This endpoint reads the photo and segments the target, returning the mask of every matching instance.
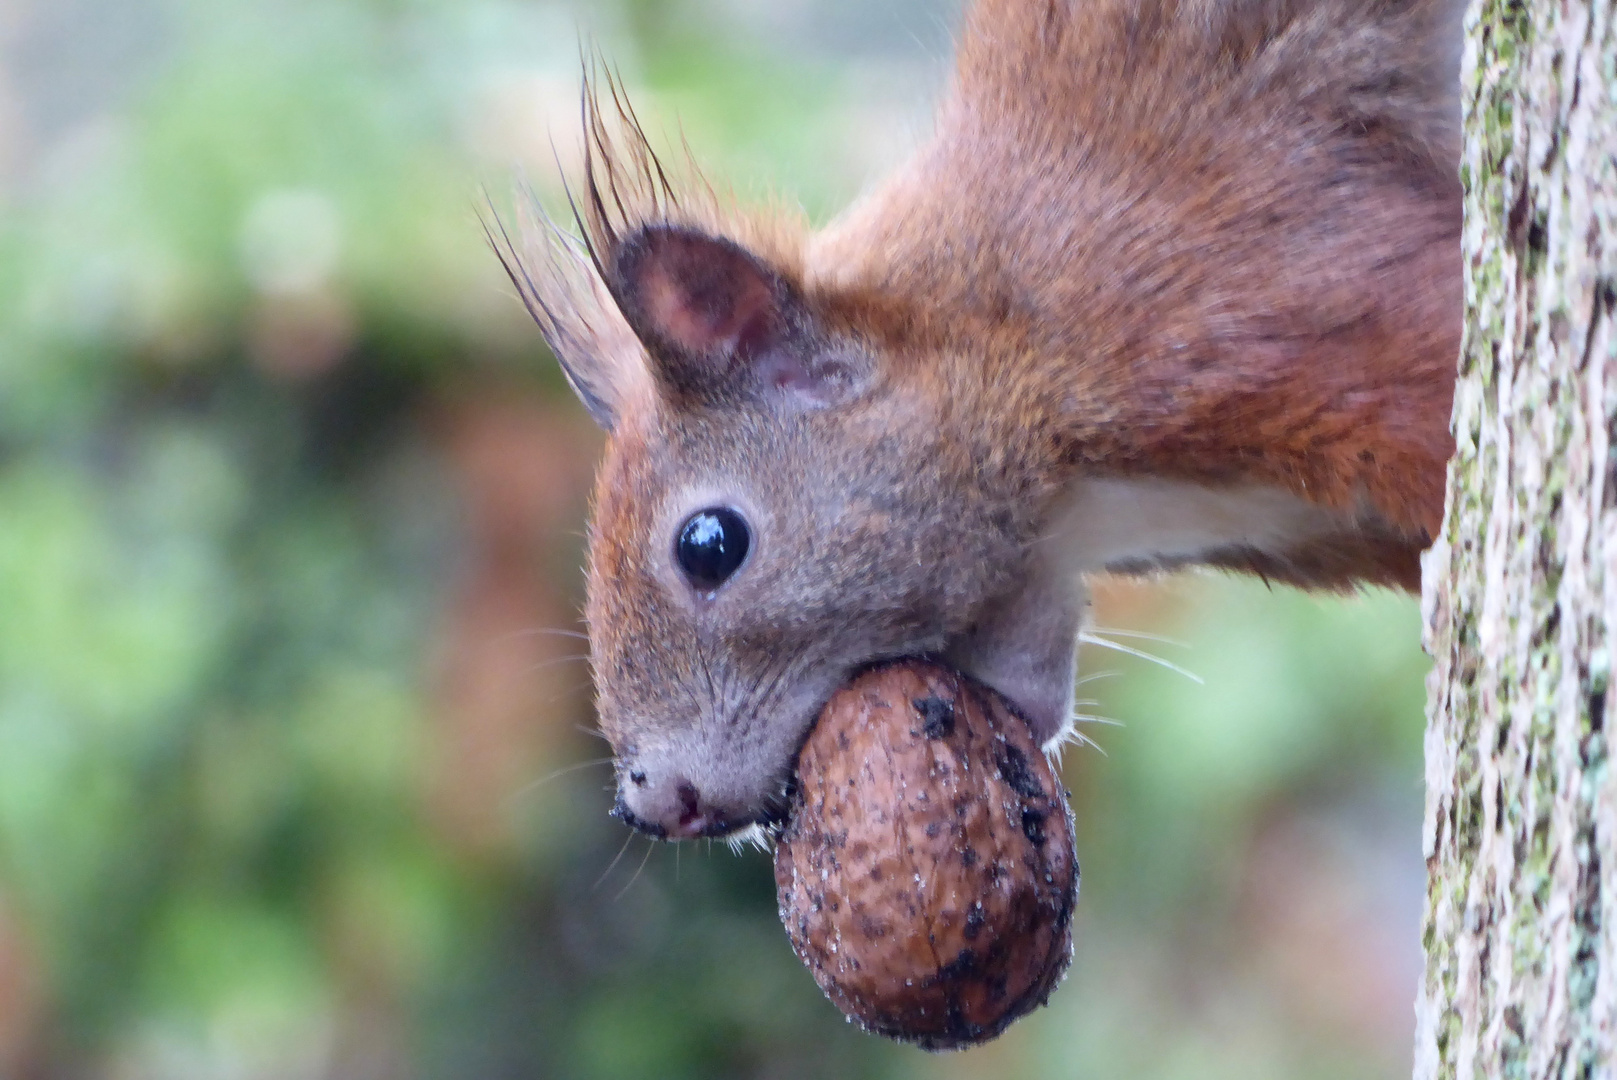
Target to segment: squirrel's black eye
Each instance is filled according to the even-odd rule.
[[[709,592],[716,590],[740,567],[750,548],[750,529],[739,513],[729,508],[717,507],[699,511],[687,520],[679,532],[675,549],[676,559],[681,569],[696,588]]]

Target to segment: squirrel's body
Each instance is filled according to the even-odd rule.
[[[613,434],[597,492],[589,613],[603,724],[618,753],[625,817],[659,835],[715,834],[770,815],[817,708],[854,668],[882,657],[941,654],[1008,695],[1046,739],[1065,730],[1086,572],[1213,564],[1307,586],[1418,585],[1418,556],[1440,521],[1461,303],[1457,119],[1458,8],[1452,0],[979,0],[962,37],[958,74],[932,140],[909,165],[818,235],[771,216],[748,218],[717,205],[707,190],[675,191],[633,127],[615,143],[592,101],[585,214],[592,265],[569,261],[561,247],[513,275],[582,396]],[[746,534],[745,561],[716,581],[693,578],[680,529],[705,508],[733,508]]]

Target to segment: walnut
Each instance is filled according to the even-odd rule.
[[[1025,723],[996,692],[929,661],[902,661],[866,672],[831,698],[799,756],[796,800],[776,851],[775,869],[781,918],[796,952],[834,1003],[869,1030],[935,1050],[962,1048],[991,1038],[1043,1002],[1065,973],[1071,957],[1070,921],[1079,882],[1072,827],[1063,789]]]

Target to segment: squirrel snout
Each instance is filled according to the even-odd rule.
[[[689,778],[671,773],[656,777],[639,768],[623,772],[618,798],[611,814],[636,829],[657,838],[677,840],[726,835],[749,823],[749,818],[706,798]]]

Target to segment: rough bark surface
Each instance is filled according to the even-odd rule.
[[[1617,1077],[1617,792],[1607,759],[1612,710],[1608,632],[1617,612],[1617,479],[1610,456],[1617,405],[1617,334],[1612,327],[1617,285],[1617,54],[1611,0],[1473,0],[1464,62],[1467,328],[1454,416],[1459,451],[1451,469],[1447,520],[1426,564],[1427,645],[1436,662],[1430,685],[1424,842],[1430,880],[1424,935],[1428,971],[1417,1005],[1416,1077]]]

